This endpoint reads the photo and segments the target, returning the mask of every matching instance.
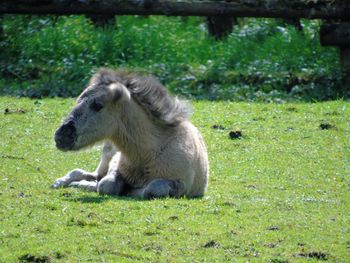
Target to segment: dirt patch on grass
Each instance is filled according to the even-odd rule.
[[[20,262],[27,262],[42,263],[51,262],[51,261],[50,257],[46,256],[40,256],[29,254],[24,254],[18,258]]]
[[[218,242],[214,240],[212,240],[208,242],[202,247],[207,248],[220,248],[221,246],[222,245]]]
[[[281,245],[282,241],[283,240],[278,240],[277,242],[264,244],[264,246],[270,248],[274,248],[280,245]]]
[[[229,133],[229,138],[232,139],[240,139],[243,135],[242,131],[238,129],[234,129],[236,130],[231,130]]]
[[[144,232],[144,235],[147,236],[154,236],[159,234],[159,232],[153,231],[148,231]]]
[[[260,117],[256,117],[251,120],[253,121],[263,121],[267,120],[263,117],[259,116]]]
[[[216,125],[214,125],[210,128],[217,130],[225,130],[226,128],[224,126],[215,124]]]
[[[243,135],[241,130],[239,129],[232,129],[229,133],[229,135],[228,133],[230,139],[238,139],[242,137]],[[217,124],[214,124],[216,125],[211,126],[212,129],[222,131],[227,130],[229,129],[221,125]]]
[[[271,226],[266,229],[267,230],[271,231],[275,231],[279,230],[279,227],[275,226]]]
[[[296,255],[297,257],[301,257],[311,259],[324,260],[324,261],[328,260],[328,255],[326,253],[319,251],[317,252],[313,251],[311,252],[303,252]]]
[[[22,193],[24,192],[20,192],[17,196],[17,197],[21,198],[25,198],[30,197],[33,195]]]
[[[5,159],[20,160],[24,160],[24,157],[20,157],[9,155],[1,155],[0,158]]]
[[[323,130],[337,129],[337,128],[336,126],[329,123],[323,122],[325,123],[321,123],[319,126],[320,129]]]
[[[5,108],[4,113],[5,115],[17,113],[18,114],[23,114],[27,112],[23,109],[21,108],[19,108],[15,109]]]

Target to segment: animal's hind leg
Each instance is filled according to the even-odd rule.
[[[117,150],[110,142],[106,142],[104,146],[102,151],[101,160],[97,168],[93,173],[80,169],[75,169],[71,171],[64,176],[56,180],[52,186],[52,188],[56,188],[65,187],[71,186],[85,189],[91,191],[97,191],[97,181],[100,180],[107,174],[110,162]]]
[[[185,193],[185,187],[184,183],[180,180],[161,179],[157,179],[152,181],[144,188],[143,194],[143,198],[149,199],[167,197],[178,197],[176,198],[183,196]]]
[[[105,176],[102,180],[98,182],[97,188],[97,192],[100,194],[105,195],[121,195],[125,189],[126,185],[124,181],[117,171],[110,171],[107,176]]]

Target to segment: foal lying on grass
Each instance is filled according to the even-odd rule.
[[[206,148],[203,140],[198,130],[187,120],[191,112],[189,108],[183,101],[171,96],[163,86],[155,79],[151,77],[141,76],[106,69],[102,69],[92,77],[88,86],[79,97],[76,105],[55,134],[55,140],[57,148],[63,151],[75,151],[94,144],[101,141],[105,142],[102,152],[102,158],[95,172],[90,173],[80,169],[75,169],[54,182],[53,188],[72,186],[109,195],[122,195],[145,198],[174,197],[195,197],[202,196],[207,188],[208,178],[208,161]]]

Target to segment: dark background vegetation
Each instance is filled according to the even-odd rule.
[[[0,94],[35,97],[58,96],[68,97],[78,95],[84,88],[92,74],[101,67],[124,68],[154,74],[173,92],[189,98],[217,99],[263,101],[288,100],[316,101],[341,98],[347,95],[341,87],[341,72],[337,48],[320,47],[319,34],[320,21],[302,20],[302,31],[279,20],[273,19],[239,19],[232,33],[225,39],[218,41],[208,35],[206,26],[203,18],[157,17],[130,16],[118,17],[115,23],[104,27],[97,27],[87,18],[83,16],[58,17],[52,16],[14,16],[8,15],[1,18],[3,30],[0,42]]]

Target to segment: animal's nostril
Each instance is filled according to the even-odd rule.
[[[75,132],[76,130],[74,124],[74,123],[75,122],[72,121],[68,122],[68,123],[61,126],[61,133],[66,134],[71,134]]]
[[[75,142],[77,136],[76,133],[76,129],[73,121],[67,121],[69,122],[63,124],[56,132],[55,134],[55,138],[56,144],[59,149],[68,149],[72,148]]]

